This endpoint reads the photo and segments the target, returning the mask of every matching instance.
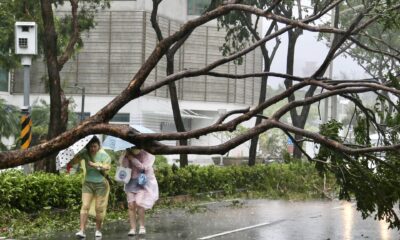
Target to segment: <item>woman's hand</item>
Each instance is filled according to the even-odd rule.
[[[151,169],[153,167],[149,166],[143,166],[143,170],[147,171]]]
[[[88,161],[88,165],[91,167],[96,168],[99,166],[97,164],[91,161]]]
[[[100,171],[104,170],[101,164],[92,162],[93,161],[89,161],[88,163],[90,167],[96,168],[99,172]]]
[[[107,164],[106,164],[99,166],[103,169],[101,170],[105,170],[106,171],[111,169],[111,165]]]
[[[105,171],[110,170],[111,166],[107,164],[95,163],[92,162],[92,164],[89,163],[89,165],[95,168],[100,171]]]

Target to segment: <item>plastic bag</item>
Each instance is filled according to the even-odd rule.
[[[147,181],[147,175],[146,177],[145,172],[146,171],[142,170],[141,171],[138,178],[138,185],[142,187],[146,185]]]
[[[119,182],[127,184],[129,181],[131,177],[131,171],[133,171],[129,168],[125,168],[120,166],[118,167],[117,168],[115,178],[116,181]]]

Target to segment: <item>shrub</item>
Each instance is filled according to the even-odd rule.
[[[79,204],[81,196],[81,190],[79,186],[81,183],[81,177],[77,176],[60,175],[38,172],[29,175],[25,175],[21,171],[13,170],[0,173],[0,207],[15,208],[23,211],[30,212],[36,211],[46,207],[59,208],[67,208],[76,206]]]

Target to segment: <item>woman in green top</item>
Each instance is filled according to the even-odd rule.
[[[109,190],[110,188],[107,179],[104,177],[111,166],[111,158],[100,146],[100,141],[95,135],[86,146],[84,150],[77,154],[71,162],[71,164],[75,164],[81,161],[81,166],[84,172],[84,178],[82,186],[82,205],[80,213],[80,231],[76,233],[76,237],[85,238],[85,230],[88,217],[88,214],[95,210],[96,222],[96,228],[95,237],[102,237],[101,228],[107,207],[108,202]]]

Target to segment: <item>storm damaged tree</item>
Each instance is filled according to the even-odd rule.
[[[176,85],[175,82],[168,83],[168,87],[174,119],[175,127],[178,132],[185,132],[185,127],[182,118],[179,103]],[[176,53],[184,43],[190,35],[191,33],[190,31],[186,36],[178,41],[168,49],[165,55],[167,63],[166,76],[170,75],[174,73],[174,57]],[[160,41],[164,39],[163,35],[159,26],[157,19],[157,14],[159,5],[163,0],[153,0],[153,10],[151,16],[151,22],[154,29],[156,33],[158,41]],[[188,158],[187,154],[180,154],[180,167],[184,167],[188,165]],[[188,143],[188,139],[180,139],[178,144],[185,147]]]
[[[343,53],[358,62],[364,69],[367,74],[372,78],[380,81],[384,83],[399,74],[400,68],[398,63],[400,51],[400,40],[398,36],[400,33],[400,26],[399,22],[392,19],[388,19],[375,22],[355,36],[352,36],[348,42],[340,47],[340,50],[337,55]],[[351,20],[351,16],[355,14],[360,10],[368,6],[368,2],[353,0],[337,9],[338,21],[341,24],[346,24]],[[395,105],[391,101],[387,92],[381,91],[376,100],[375,110],[377,111],[380,123],[384,126],[391,116],[384,113],[386,112],[392,112]],[[327,34],[321,34],[321,36],[326,38]],[[385,16],[384,18],[393,17],[391,16]],[[382,98],[387,99],[382,102]]]
[[[60,29],[67,31],[69,36],[66,41],[67,43],[63,50],[60,51],[61,44],[58,38],[58,34],[55,23],[55,17],[53,11],[53,6],[59,4],[63,4],[65,1],[59,1],[41,0],[40,2],[43,27],[43,43],[44,57],[46,62],[48,82],[50,98],[50,118],[47,139],[52,139],[67,130],[68,116],[68,106],[69,102],[65,96],[61,83],[60,73],[63,67],[73,54],[82,42],[80,37],[80,33],[94,27],[94,12],[100,5],[104,8],[108,4],[108,0],[99,1],[95,0],[80,2],[77,0],[70,0],[71,14],[60,21],[66,23],[66,29]],[[56,172],[55,155],[46,156],[45,170],[48,172]]]
[[[321,163],[326,171],[330,171],[335,174],[340,190],[340,197],[346,199],[355,196],[357,203],[357,208],[365,217],[374,214],[380,219],[384,218],[394,227],[400,228],[400,222],[394,207],[398,207],[400,198],[399,179],[399,170],[400,160],[398,156],[400,147],[398,130],[393,129],[391,138],[387,137],[388,141],[382,141],[379,145],[350,143],[341,138],[323,131],[313,132],[282,121],[282,117],[293,109],[311,105],[332,96],[343,96],[352,101],[359,110],[366,113],[371,111],[356,97],[364,93],[383,91],[388,92],[396,101],[400,98],[399,77],[394,77],[384,83],[371,79],[346,80],[342,79],[328,79],[321,77],[340,47],[371,24],[382,20],[387,16],[397,20],[400,5],[377,0],[354,15],[350,23],[339,27],[317,26],[312,24],[344,1],[337,0],[325,5],[302,20],[287,18],[272,11],[266,11],[253,6],[226,2],[201,16],[183,24],[179,30],[159,41],[152,52],[122,92],[95,114],[75,127],[45,142],[26,150],[0,152],[0,169],[9,168],[36,161],[53,154],[69,146],[84,136],[100,133],[119,137],[155,154],[224,154],[228,151],[262,133],[275,129],[279,129],[290,135],[299,135],[306,140],[315,142],[330,150],[327,154],[310,160]],[[159,133],[141,133],[127,125],[108,124],[109,120],[127,103],[178,80],[183,81],[187,78],[203,75],[208,75],[225,77],[228,75],[212,71],[217,67],[241,57],[257,48],[261,45],[297,28],[307,31],[337,34],[337,39],[317,70],[307,78],[278,72],[265,72],[236,75],[235,78],[244,78],[272,76],[282,80],[289,79],[294,83],[282,92],[273,96],[251,108],[239,109],[228,112],[208,126],[183,132]],[[281,28],[272,32],[239,51],[210,63],[203,68],[184,70],[168,75],[163,79],[144,87],[143,85],[150,73],[171,47],[197,28],[208,22],[230,13],[232,11],[239,11],[268,19],[285,25]],[[237,136],[222,143],[211,146],[169,146],[161,143],[162,140],[171,140],[192,139],[217,132],[234,131],[238,125],[256,117],[267,109],[280,101],[285,102],[257,125]],[[298,91],[315,87],[315,95],[287,102],[287,98]],[[396,107],[392,119],[400,119],[398,111]],[[375,126],[376,121],[371,117],[364,120]],[[366,132],[360,129],[360,141]],[[332,158],[339,155],[339,159]],[[384,157],[379,154],[386,153]]]
[[[185,128],[181,114],[178,97],[177,90],[175,82],[169,82],[168,85],[169,94],[171,102],[175,126],[178,132],[185,132]],[[186,36],[178,41],[172,46],[168,49],[166,54],[165,54],[167,66],[166,73],[167,76],[173,74],[175,70],[174,63],[174,58],[176,53],[190,36],[193,31],[189,31]],[[151,16],[151,22],[152,26],[155,31],[158,42],[164,39],[163,35],[158,22],[157,15],[159,6],[163,0],[153,0],[153,10]],[[180,154],[180,167],[184,167],[188,165],[188,158],[187,154]],[[205,13],[214,9],[222,2],[217,0],[215,1],[211,1],[208,7],[204,12]],[[179,139],[179,145],[184,146],[188,144],[188,139]]]
[[[225,29],[227,33],[225,37],[226,41],[221,48],[224,56],[232,54],[234,52],[239,51],[245,48],[249,42],[260,41],[261,30],[260,23],[262,21],[260,16],[256,16],[256,18],[252,20],[252,14],[244,12],[235,11],[218,19],[219,27]],[[267,48],[267,43],[264,43],[259,46],[263,57],[263,68],[264,72],[269,72],[276,52],[281,42],[279,38],[275,38],[276,42],[271,53]],[[248,165],[251,166],[255,165],[256,161],[259,135],[257,135],[251,139],[249,151],[249,156]],[[253,1],[245,1],[243,2],[261,9],[268,8],[265,12],[268,12],[277,7],[280,1],[276,1],[269,7],[266,1]],[[261,76],[261,82],[258,105],[262,103],[266,100],[267,90],[268,76]],[[270,35],[274,29],[276,30],[278,26],[276,21],[270,21],[265,36]],[[261,123],[263,118],[261,115],[256,117],[255,126]],[[242,60],[240,57],[234,64],[241,64]]]

